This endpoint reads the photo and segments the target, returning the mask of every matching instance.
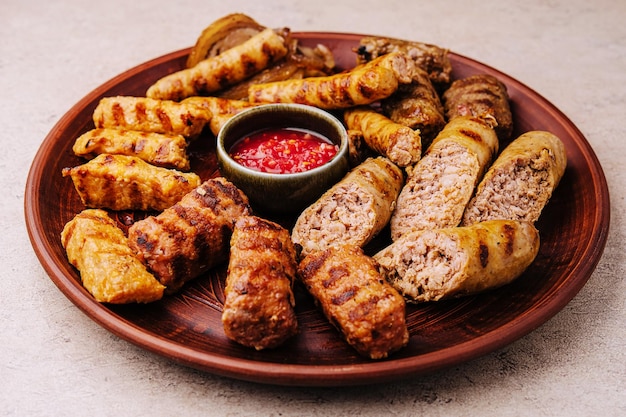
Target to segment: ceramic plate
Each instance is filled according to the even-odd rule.
[[[560,137],[567,148],[568,167],[560,184],[537,225],[541,235],[541,249],[535,261],[520,278],[508,286],[478,295],[455,300],[407,307],[407,321],[411,336],[409,345],[386,360],[372,361],[358,356],[328,323],[302,288],[296,287],[297,311],[301,332],[279,349],[258,352],[235,344],[226,339],[220,322],[225,266],[213,270],[188,284],[181,292],[148,305],[104,305],[96,302],[81,286],[78,272],[68,263],[59,237],[64,224],[83,208],[70,179],[61,177],[62,168],[83,163],[71,151],[72,144],[79,135],[93,128],[92,113],[101,96],[144,95],[147,87],[164,75],[183,68],[189,48],[157,58],[128,70],[91,92],[64,115],[42,143],[29,172],[25,195],[25,214],[27,227],[34,250],[50,278],[69,299],[93,320],[116,335],[145,349],[191,367],[228,377],[271,384],[317,386],[350,385],[390,381],[430,372],[464,362],[501,348],[534,330],[562,309],[584,285],[597,265],[605,245],[609,223],[609,196],[605,177],[593,150],[582,134],[565,115],[533,90],[503,73],[466,57],[451,53],[454,79],[481,72],[495,75],[506,84],[510,95],[516,136],[528,130],[547,130]],[[354,48],[362,35],[329,33],[295,33],[304,45],[326,44],[334,53],[339,68],[351,68],[355,62]],[[218,175],[212,136],[206,135],[191,145],[192,169],[205,179]],[[141,213],[124,212],[115,214],[120,223],[128,225]],[[389,237],[384,232],[377,239],[380,246]]]

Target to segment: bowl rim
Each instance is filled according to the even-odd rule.
[[[283,181],[294,180],[317,174],[340,164],[343,159],[348,157],[348,133],[346,128],[342,122],[333,114],[325,110],[312,106],[296,103],[267,103],[245,109],[235,115],[226,121],[218,133],[216,140],[216,154],[218,158],[218,163],[222,164],[227,160],[231,169],[243,173],[261,178],[272,179]],[[250,114],[261,113],[271,111],[271,109],[281,109],[286,111],[298,109],[301,112],[306,112],[314,114],[320,119],[326,120],[330,124],[334,125],[340,134],[340,140],[339,147],[335,155],[327,162],[317,167],[305,171],[293,173],[272,173],[255,170],[241,164],[234,160],[224,145],[224,136],[232,126],[244,119],[251,117]],[[250,133],[258,131],[264,129],[255,129]],[[298,128],[298,126],[293,126],[293,128]],[[312,129],[307,129],[313,131],[319,134]]]

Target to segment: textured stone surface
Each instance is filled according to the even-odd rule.
[[[623,247],[626,236],[624,113],[626,109],[626,1],[503,1],[491,0],[456,2],[362,1],[239,1],[133,1],[109,0],[104,2],[3,0],[0,8],[0,117],[2,129],[0,225],[4,238],[0,240],[0,416],[74,415],[138,415],[305,416],[365,415],[494,416],[611,416],[626,415],[626,256]],[[41,268],[29,243],[23,219],[24,188],[29,166],[44,136],[73,104],[101,83],[138,63],[192,45],[201,30],[214,19],[235,11],[244,12],[270,27],[288,26],[297,31],[327,31],[377,34],[435,43],[498,68],[530,86],[560,108],[584,133],[605,169],[611,195],[611,227],[605,252],[588,284],[560,313],[523,339],[472,362],[426,376],[391,384],[339,389],[280,388],[231,380],[191,370],[146,352],[114,336],[90,320],[63,296]]]

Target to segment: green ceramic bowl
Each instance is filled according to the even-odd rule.
[[[217,158],[221,174],[235,184],[247,195],[254,210],[262,213],[277,214],[295,214],[312,203],[325,191],[342,178],[349,169],[348,154],[348,137],[345,127],[335,116],[323,110],[314,107],[296,104],[281,104],[262,105],[248,109],[232,117],[222,128],[217,137]],[[303,172],[287,174],[261,172],[241,165],[230,156],[229,151],[234,144],[245,136],[258,131],[270,128],[298,128],[316,132],[339,146],[337,154],[328,162],[316,168]]]

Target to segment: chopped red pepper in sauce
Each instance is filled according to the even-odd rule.
[[[256,132],[236,142],[230,150],[230,154],[239,164],[258,171],[270,173],[294,173],[307,171],[320,166],[331,160],[338,151],[338,147],[319,135],[306,130],[287,128],[280,128],[276,129],[269,129]]]

